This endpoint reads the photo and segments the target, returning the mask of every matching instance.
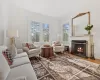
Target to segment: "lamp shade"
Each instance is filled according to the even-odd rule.
[[[11,38],[14,37],[19,37],[18,32],[18,30],[16,30],[8,29],[7,32],[7,37]]]

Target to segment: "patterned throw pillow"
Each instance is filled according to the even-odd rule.
[[[13,61],[12,55],[7,51],[9,50],[6,50],[2,52],[7,61],[9,65],[12,65]]]

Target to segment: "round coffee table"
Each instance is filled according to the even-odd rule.
[[[41,50],[41,56],[46,58],[50,58],[54,56],[53,47],[42,47]]]

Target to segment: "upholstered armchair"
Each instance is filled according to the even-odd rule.
[[[24,43],[19,39],[15,39],[15,44],[17,49],[17,53],[19,53],[19,54],[23,52],[27,52],[28,56],[31,57],[35,56],[39,56],[40,52],[40,47],[38,46],[36,46],[32,43]]]
[[[64,49],[64,45],[62,44],[60,43],[62,42],[56,41],[52,43],[53,48],[54,52],[59,52],[63,53]]]
[[[39,46],[38,47],[31,43],[22,43],[23,49],[23,51],[27,52],[27,53],[29,57],[38,56],[40,55],[40,50],[41,50]]]

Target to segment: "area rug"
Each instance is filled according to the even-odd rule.
[[[43,58],[40,59],[36,58],[31,58],[30,60],[33,67],[35,71],[36,75],[38,79],[39,80],[100,80],[100,71],[99,64],[94,63],[81,59],[77,57],[70,56],[65,54],[66,55],[56,55],[56,57],[54,58],[49,59]]]

